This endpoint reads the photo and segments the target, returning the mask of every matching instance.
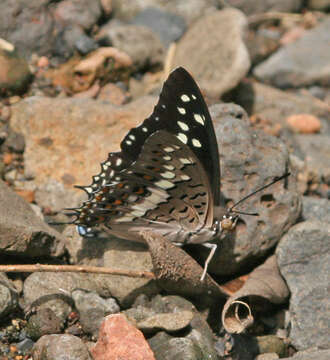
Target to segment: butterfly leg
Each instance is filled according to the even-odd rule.
[[[212,259],[217,248],[217,245],[215,244],[207,243],[203,243],[202,245],[207,248],[211,249],[211,250],[206,260],[204,265],[204,269],[200,280],[203,281],[206,275],[207,271],[208,265]]]

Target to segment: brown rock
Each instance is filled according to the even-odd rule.
[[[227,91],[233,88],[239,83],[249,70],[250,64],[249,54],[243,40],[243,35],[247,22],[246,17],[238,10],[231,7],[221,11],[215,11],[208,15],[201,18],[193,24],[178,43],[173,62],[173,68],[179,66],[183,66],[190,72],[191,72],[199,85],[209,96],[217,98]]]
[[[17,93],[24,92],[32,78],[27,62],[23,59],[19,57],[15,54],[0,49],[0,92]]]
[[[117,314],[107,316],[101,326],[97,343],[91,350],[94,360],[155,360],[154,355],[141,331],[137,329],[131,324],[127,320],[123,315]]]
[[[43,222],[34,212],[31,207],[23,198],[16,194],[0,179],[0,254],[5,255],[22,255],[31,257],[50,256],[58,256],[63,255],[64,247],[64,238],[58,233]]]
[[[126,102],[128,98],[128,94],[123,90],[119,87],[111,83],[107,84],[101,88],[99,95],[97,96],[98,100],[101,100],[109,102],[112,104],[117,105],[122,105]]]
[[[44,207],[50,207],[54,210],[73,206],[72,200],[65,193],[60,204],[56,205],[65,189],[72,189],[73,184],[79,184],[88,185],[91,181],[91,176],[97,174],[100,169],[100,162],[105,160],[109,151],[118,151],[120,142],[129,130],[140,122],[150,114],[157,99],[150,97],[142,98],[122,107],[115,106],[90,99],[78,99],[42,98],[34,97],[20,102],[12,107],[12,127],[18,132],[23,134],[26,140],[26,148],[24,153],[25,161],[25,172],[34,177],[38,188],[44,187],[48,195],[43,197],[45,202],[41,203],[39,197],[36,193],[37,202]],[[51,192],[56,192],[56,200],[50,196]]]
[[[298,115],[293,115],[288,117],[286,120],[289,125],[293,131],[306,134],[319,132],[321,128],[321,124],[320,120],[316,117],[312,115],[308,114],[296,114]]]

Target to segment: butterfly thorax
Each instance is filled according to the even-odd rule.
[[[232,231],[235,227],[237,220],[237,215],[231,214],[231,212],[221,206],[214,206],[214,217],[213,221],[212,226],[203,228],[197,231],[188,234],[186,242],[194,244],[201,244],[206,242],[210,242],[219,240],[222,234],[227,231]]]

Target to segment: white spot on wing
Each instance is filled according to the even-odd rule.
[[[135,140],[136,139],[134,135],[132,134],[130,134],[129,137],[131,140]]]
[[[122,163],[122,159],[121,158],[117,158],[116,162],[116,166],[120,166]]]
[[[134,218],[134,216],[126,215],[124,216],[119,218],[114,221],[118,223],[123,222],[131,222]]]
[[[175,169],[176,168],[172,165],[164,165],[164,169],[165,167],[166,169],[171,171]]]
[[[163,173],[161,173],[161,176],[167,179],[172,179],[176,176],[175,175],[173,172],[167,171]]]
[[[132,145],[132,141],[130,140],[126,140],[126,144],[128,145]]]
[[[131,211],[131,215],[135,217],[141,217],[145,214],[146,210],[136,210],[132,212]]]
[[[192,142],[193,146],[200,148],[202,146],[199,140],[198,140],[194,138],[193,137]]]
[[[172,158],[170,156],[166,155],[162,157],[164,158],[163,159],[166,161],[170,161]]]
[[[181,180],[187,181],[192,179],[187,175],[183,174],[185,175],[181,175]]]
[[[195,101],[196,100],[196,96],[193,94],[192,93],[192,97]]]
[[[184,102],[189,102],[190,100],[189,96],[185,94],[184,93],[181,97],[181,100]]]
[[[205,124],[205,120],[203,118],[200,114],[194,114],[194,117],[195,121],[203,125]]]
[[[175,151],[173,147],[168,146],[164,148],[164,151],[168,153],[170,153],[174,151]]]
[[[153,190],[151,194],[148,198],[148,201],[156,205],[157,205],[165,200],[166,200],[166,196],[164,200],[164,197],[158,194],[154,191]]]
[[[157,182],[155,182],[155,185],[161,188],[167,190],[165,189],[170,189],[174,187],[175,186],[172,182],[165,180],[161,180]]]
[[[186,135],[182,133],[179,133],[177,136],[178,139],[185,144],[187,144],[188,139]]]
[[[181,158],[179,159],[181,163],[185,165],[189,164],[193,164],[193,161],[191,159],[185,158]]]
[[[130,195],[128,198],[128,202],[135,202],[137,200],[138,196],[134,194]]]
[[[142,131],[145,132],[149,131],[148,130],[147,127],[142,127]]]
[[[177,121],[177,123],[180,127],[182,130],[187,131],[189,130],[189,126],[185,123],[181,121]]]
[[[186,114],[186,110],[185,109],[181,107],[177,107],[177,109],[179,112],[179,113],[183,115]]]

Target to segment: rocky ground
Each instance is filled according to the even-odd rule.
[[[1,0],[0,8],[0,257],[2,265],[38,264],[100,266],[118,270],[153,272],[149,278],[72,272],[0,272],[0,359],[123,359],[127,360],[150,359],[215,359],[269,360],[283,358],[302,360],[330,358],[329,326],[330,201],[330,31],[329,0],[252,1],[220,0],[173,1],[89,0],[37,0],[26,2],[19,0]],[[48,225],[52,222],[66,221],[62,208],[78,206],[85,196],[73,185],[89,183],[110,151],[117,151],[123,136],[151,113],[169,70],[181,65],[193,74],[209,106],[219,146],[221,165],[221,191],[226,201],[236,201],[288,170],[292,173],[288,179],[247,200],[242,210],[258,212],[260,217],[242,216],[234,233],[223,240],[209,267],[210,276],[202,285],[197,274],[208,253],[203,248],[190,246],[182,250],[158,239],[149,239],[148,246],[118,239],[104,234],[94,238],[82,238],[71,225]]]

